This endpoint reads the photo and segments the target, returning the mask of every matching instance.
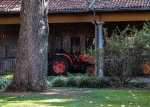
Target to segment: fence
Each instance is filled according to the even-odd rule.
[[[16,59],[0,59],[0,75],[5,74],[10,74],[14,73],[15,63],[16,65]],[[108,59],[104,61],[105,63],[105,67],[106,69],[111,68],[112,68],[112,64],[111,63],[110,64],[111,60],[108,60]]]
[[[14,71],[15,66],[16,62],[16,59],[0,59],[0,74],[12,74]]]

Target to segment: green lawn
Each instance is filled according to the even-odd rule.
[[[146,90],[114,90],[98,89],[78,88],[52,88],[50,92],[44,93],[5,93],[1,91],[0,94],[0,107],[150,107],[150,91]]]

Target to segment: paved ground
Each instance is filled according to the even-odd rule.
[[[150,75],[146,75],[148,76],[143,76],[134,78],[129,82],[133,82],[146,83],[150,83]]]

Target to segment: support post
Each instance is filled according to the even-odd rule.
[[[96,22],[95,27],[95,42],[96,48],[101,49],[103,49],[103,27],[102,27],[104,23],[105,22]],[[102,57],[100,58],[97,54],[96,58],[97,56],[96,60],[95,69],[95,75],[98,76],[103,77],[104,76],[103,69],[103,58]]]

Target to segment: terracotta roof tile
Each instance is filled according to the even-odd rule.
[[[121,9],[130,8],[128,9],[135,8],[150,8],[150,0],[95,0],[97,1],[93,4],[92,8],[95,10],[111,9]]]
[[[13,12],[20,11],[21,3],[21,1],[19,0],[2,0],[0,3],[0,11],[9,12]]]
[[[113,9],[119,9],[117,10],[126,9],[149,9],[150,11],[150,0],[95,0],[94,4],[92,5],[91,9],[96,10],[112,10],[113,12]],[[63,11],[78,10],[90,10],[88,9],[91,4],[92,4],[93,0],[50,0],[49,7],[49,12],[54,12],[59,11],[59,12]],[[20,10],[21,4],[21,0],[1,0],[0,5],[0,12],[19,12]]]
[[[51,11],[64,10],[87,10],[88,8],[88,7],[93,0],[51,0],[49,4],[49,8]]]

